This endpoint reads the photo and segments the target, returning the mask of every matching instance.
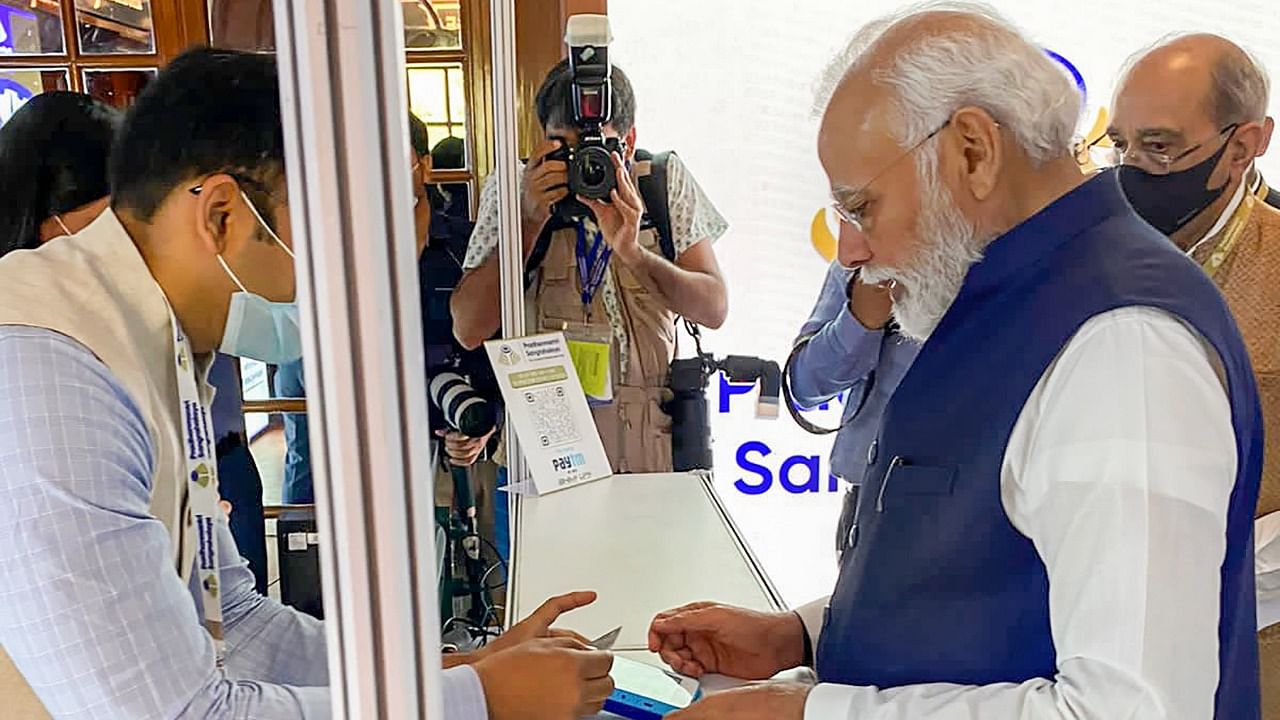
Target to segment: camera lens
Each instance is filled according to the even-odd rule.
[[[606,176],[606,168],[601,165],[595,158],[589,157],[584,160],[583,177],[584,184],[594,187],[599,186],[604,180]]]
[[[607,199],[616,185],[613,160],[605,148],[598,146],[579,147],[574,168],[576,191],[586,197],[596,199]]]

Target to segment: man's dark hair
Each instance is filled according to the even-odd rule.
[[[536,96],[536,109],[539,121],[543,128],[554,127],[572,127],[574,123],[572,76],[567,59],[557,64],[546,76]],[[611,97],[612,112],[609,124],[620,134],[624,135],[634,126],[636,107],[636,102],[631,83],[624,72],[618,66],[613,66],[610,74],[612,90]]]
[[[102,199],[109,194],[107,175],[108,154],[121,116],[116,109],[85,94],[66,92],[50,92],[36,96],[16,112],[0,130],[0,198],[4,198],[0,213],[0,257],[12,250],[39,247],[39,226],[48,219]]]
[[[415,154],[419,158],[424,158],[430,155],[431,150],[430,146],[427,126],[417,115],[410,111],[408,115],[409,120],[410,140],[411,145]]]
[[[465,169],[466,165],[465,158],[465,142],[460,138],[450,136],[442,139],[434,147],[431,152],[433,160],[433,166],[437,169]]]
[[[276,61],[269,55],[211,48],[195,48],[174,59],[145,89],[126,116],[111,157],[112,208],[126,211],[147,222],[175,188],[208,175],[226,173],[237,177],[256,204],[284,175],[284,149]],[[265,215],[271,205],[257,205]]]

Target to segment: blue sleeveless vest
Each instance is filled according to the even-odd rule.
[[[1238,472],[1228,511],[1227,544],[1221,579],[1220,670],[1216,718],[1254,720],[1260,716],[1251,525],[1261,476],[1262,430],[1259,400],[1245,348],[1224,299],[1201,270],[1128,208],[1112,172],[1093,178],[991,244],[897,390],[887,410],[865,481],[855,543],[842,555],[840,575],[820,637],[816,667],[821,682],[886,687],[938,682],[979,685],[1054,677],[1057,661],[1050,626],[1047,573],[1032,543],[1009,523],[1000,499],[1001,466],[1009,436],[1031,390],[1081,325],[1093,316],[1128,305],[1163,309],[1192,326],[1216,349],[1226,373],[1238,452]]]

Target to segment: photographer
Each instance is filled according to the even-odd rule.
[[[521,179],[521,215],[531,333],[563,331],[571,342],[584,343],[609,360],[597,377],[583,379],[606,451],[616,472],[669,472],[672,468],[670,419],[660,408],[675,342],[677,314],[712,329],[721,326],[727,313],[726,289],[712,246],[728,225],[675,154],[651,157],[636,150],[635,98],[626,75],[616,67],[598,79],[608,91],[603,121],[586,128],[574,97],[581,89],[568,60],[551,69],[537,95],[536,110],[547,140],[526,164]],[[491,177],[482,190],[478,216],[464,264],[467,271],[451,302],[456,336],[464,347],[474,348],[500,329],[499,277],[496,248],[499,232],[497,185]],[[583,137],[597,128],[613,162],[612,176],[603,179],[617,186],[597,200],[570,193],[573,154],[582,160]],[[662,226],[650,227],[654,202],[666,205],[670,238],[659,237]],[[653,178],[666,174],[654,197],[641,191]]]

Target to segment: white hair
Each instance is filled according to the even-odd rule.
[[[982,251],[992,239],[964,216],[939,176],[937,144],[919,149],[916,164],[920,181],[920,210],[917,217],[915,234],[919,246],[908,267],[897,268],[873,264],[862,266],[861,281],[873,284],[893,281],[903,288],[893,301],[893,314],[904,336],[923,341],[929,337],[955,300],[971,267],[982,259]]]
[[[964,2],[932,2],[914,6],[864,26],[830,64],[819,84],[818,99],[825,107],[842,79],[863,65],[887,30],[919,12],[950,11],[970,15],[982,20],[967,27],[919,34],[895,50],[892,58],[879,58],[872,72],[873,82],[891,90],[889,106],[896,141],[908,148],[942,127],[956,110],[967,105],[982,108],[1011,132],[1031,160],[1037,164],[1072,155],[1076,128],[1082,110],[1080,93],[1066,71],[1008,21],[988,6]]]

